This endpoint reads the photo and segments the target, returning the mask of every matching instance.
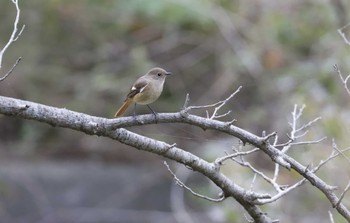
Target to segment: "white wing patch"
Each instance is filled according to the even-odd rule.
[[[143,91],[148,85],[147,83],[145,86],[141,88],[139,92],[142,93],[140,92],[144,92]],[[134,88],[134,87],[133,86],[133,88]],[[135,87],[135,89],[136,89],[136,88]]]

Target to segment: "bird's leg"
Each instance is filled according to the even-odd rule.
[[[157,113],[153,111],[151,107],[148,105],[147,106],[151,111],[155,117],[156,120],[157,118]]]
[[[134,103],[133,117],[134,118],[136,119],[136,103]]]

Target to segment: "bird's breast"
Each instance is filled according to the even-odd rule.
[[[135,95],[133,99],[136,103],[144,105],[149,104],[153,102],[158,99],[163,89],[163,83],[155,83],[151,82],[139,93]]]

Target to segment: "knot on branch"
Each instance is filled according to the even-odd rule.
[[[21,104],[19,105],[18,106],[20,111],[24,111],[28,109],[30,106],[27,104]]]
[[[231,127],[229,126],[233,125],[233,123],[237,121],[236,119],[232,119],[232,120],[225,123],[227,127]]]
[[[165,148],[163,152],[162,150],[162,154],[163,154],[167,153],[170,149],[174,148],[178,145],[175,143],[171,144],[172,145],[165,144]]]
[[[98,131],[99,124],[95,122],[91,121],[90,120],[87,124],[87,125],[90,130],[92,134],[96,134],[100,131]]]
[[[189,109],[187,108],[183,108],[180,112],[181,117],[186,118],[189,116],[189,112],[188,114]]]

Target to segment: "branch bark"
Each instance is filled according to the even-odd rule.
[[[350,221],[350,211],[342,204],[338,204],[339,199],[334,192],[335,188],[327,184],[312,171],[276,148],[268,143],[268,139],[253,134],[232,124],[232,122],[228,123],[201,117],[189,114],[186,109],[179,112],[158,114],[156,119],[151,115],[140,115],[135,118],[131,117],[124,117],[116,119],[110,119],[93,116],[68,110],[64,108],[57,108],[36,103],[7,97],[0,96],[0,114],[34,120],[55,126],[67,128],[86,133],[86,134],[102,136],[110,138],[140,150],[150,152],[165,157],[183,164],[204,175],[214,182],[222,190],[225,197],[232,197],[242,205],[254,220],[256,222],[275,222],[262,211],[257,204],[259,200],[266,198],[266,194],[260,194],[248,191],[234,183],[230,179],[220,172],[220,166],[206,161],[178,147],[174,144],[172,145],[137,134],[124,129],[125,127],[160,123],[184,123],[197,126],[203,129],[209,129],[222,132],[238,138],[244,142],[255,146],[261,150],[271,158],[271,160],[288,169],[293,169],[301,175],[321,191],[344,218]]]
[[[109,119],[92,116],[68,110],[64,108],[57,108],[36,103],[17,99],[0,96],[0,113],[9,116],[14,116],[37,121],[60,127],[67,128],[86,133],[86,134],[102,136],[110,138],[143,151],[154,153],[173,160],[188,166],[194,170],[199,172],[211,179],[216,185],[222,189],[225,197],[232,197],[238,201],[248,212],[255,222],[268,223],[273,222],[258,206],[252,203],[252,201],[263,197],[259,194],[249,193],[243,188],[235,184],[218,170],[215,165],[204,160],[190,153],[175,146],[136,134],[120,127],[126,126],[156,123],[157,122],[152,115],[147,115],[139,116],[135,119],[131,117],[125,117],[117,119]],[[164,122],[170,122],[182,117],[180,113],[173,113],[171,114],[158,114],[158,120]]]

